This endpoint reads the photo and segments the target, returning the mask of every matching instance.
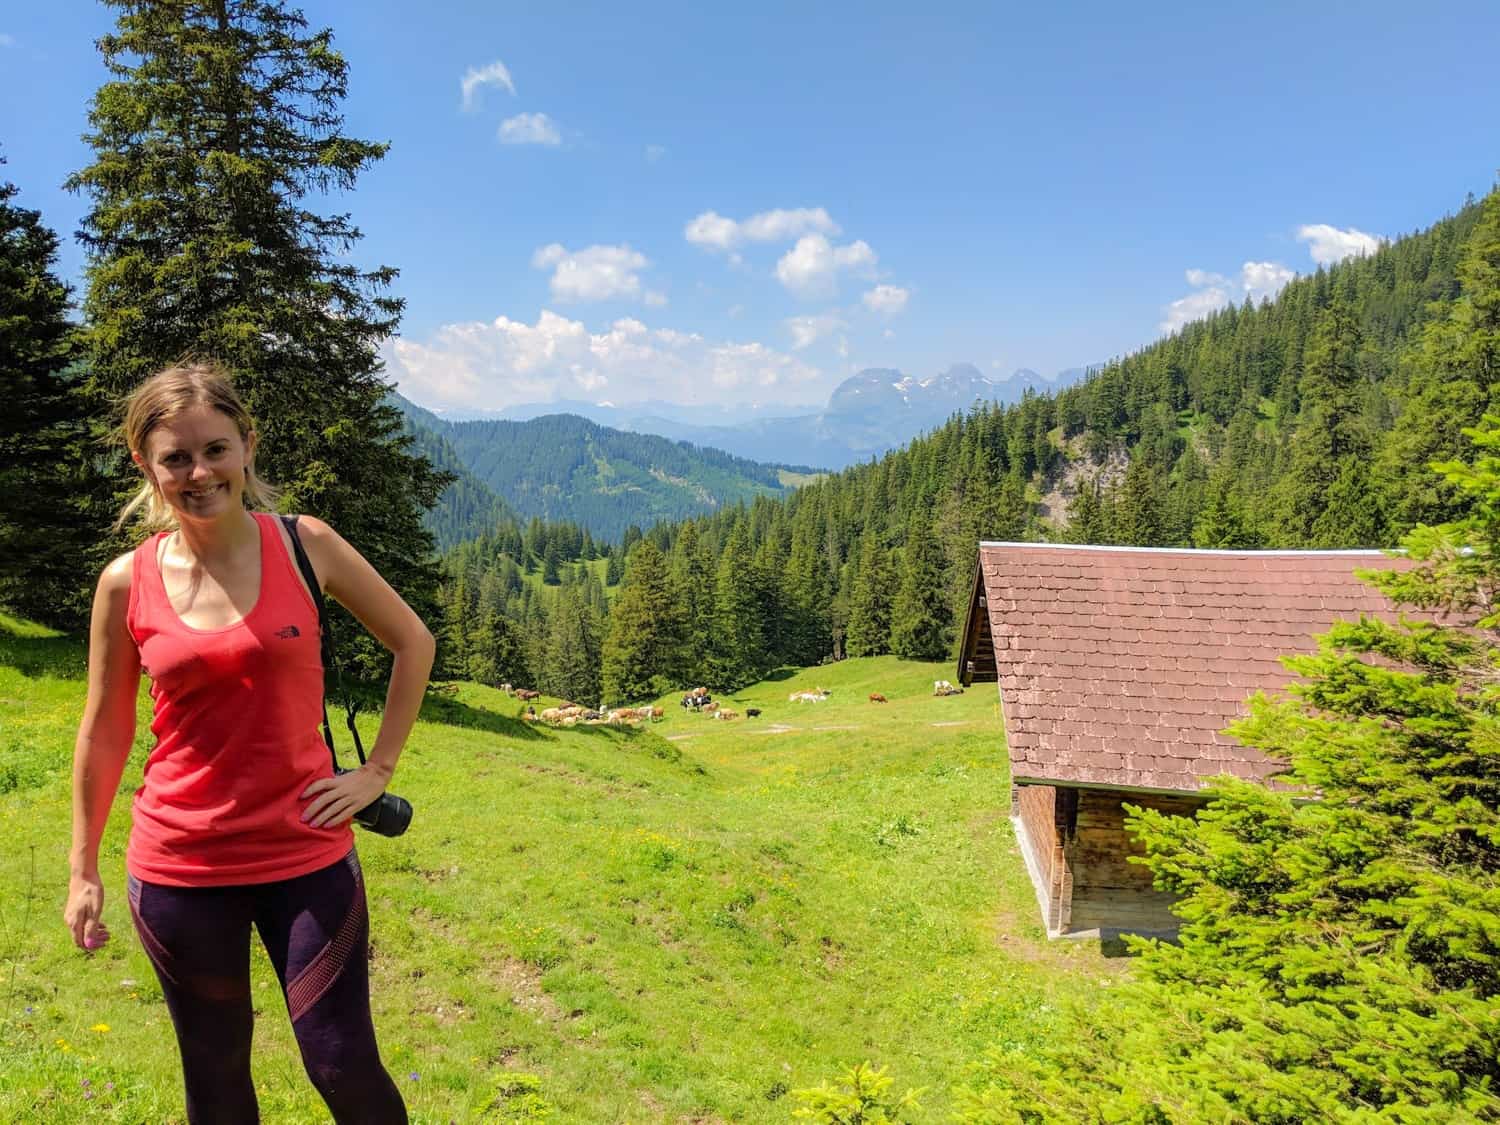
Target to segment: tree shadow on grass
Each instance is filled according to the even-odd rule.
[[[535,724],[513,716],[506,716],[490,710],[474,707],[456,700],[429,692],[423,701],[419,716],[422,720],[447,725],[479,730],[516,739],[535,740],[548,738],[547,734]]]
[[[47,677],[66,680],[82,680],[87,677],[86,649],[79,638],[65,635],[47,636],[27,636],[0,629],[0,666],[12,667],[29,678]]]

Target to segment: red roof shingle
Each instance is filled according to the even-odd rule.
[[[1354,570],[1403,565],[1380,552],[1226,552],[1093,548],[985,543],[980,546],[980,570],[1014,777],[1025,780],[1166,790],[1196,790],[1220,773],[1264,780],[1276,767],[1262,755],[1219,732],[1244,713],[1244,701],[1256,690],[1275,691],[1293,678],[1278,660],[1283,654],[1316,651],[1315,637],[1336,619],[1355,620],[1361,613],[1396,620],[1394,608],[1378,591],[1355,577]]]

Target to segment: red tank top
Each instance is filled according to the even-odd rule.
[[[296,877],[338,861],[353,845],[350,825],[316,829],[301,822],[302,792],[312,780],[333,776],[330,756],[319,732],[323,685],[317,613],[291,562],[272,515],[253,513],[260,531],[261,583],[256,603],[240,622],[220,629],[202,630],[185,625],[168,601],[157,560],[162,533],[147,539],[134,553],[127,622],[152,685],[154,747],[147,758],[142,786],[135,793],[126,868],[142,881],[181,886],[253,884]]]

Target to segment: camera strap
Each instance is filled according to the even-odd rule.
[[[322,729],[336,771],[338,764],[326,703],[326,679],[328,670],[332,669],[338,694],[342,697],[347,715],[347,723],[361,766],[366,760],[355,719],[360,704],[347,689],[335,653],[331,623],[322,589],[300,539],[297,526],[298,516],[281,515],[280,519],[289,534],[298,568],[311,594],[317,611],[320,631],[320,648],[325,677]]]

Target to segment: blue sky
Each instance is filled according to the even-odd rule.
[[[1494,3],[1204,4],[516,4],[340,2],[304,4],[310,23],[331,28],[351,67],[348,131],[392,143],[390,155],[341,200],[366,235],[357,258],[398,267],[408,313],[386,352],[391,378],[424,406],[471,409],[556,399],[758,405],[770,409],[822,403],[840,379],[863,367],[895,367],[922,378],[962,361],[999,376],[1025,365],[1047,374],[1131,351],[1221,301],[1272,292],[1291,275],[1426,225],[1492,186],[1500,160],[1500,69],[1492,65],[1500,12]],[[65,239],[60,272],[78,282],[83,256],[69,238],[86,204],[59,186],[85,159],[86,104],[104,75],[92,42],[113,22],[103,5],[63,0],[0,13],[0,171]]]

